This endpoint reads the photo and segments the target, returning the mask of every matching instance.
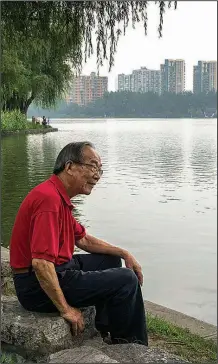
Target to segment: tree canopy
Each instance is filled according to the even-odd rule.
[[[143,22],[145,35],[147,30],[147,19],[148,1],[123,1],[116,0],[112,1],[1,1],[2,65],[2,106],[4,110],[11,110],[18,108],[25,113],[33,100],[44,106],[52,106],[60,96],[67,88],[74,72],[80,71],[83,60],[87,60],[95,50],[97,55],[97,65],[101,66],[107,59],[110,70],[115,63],[115,55],[120,35],[125,32],[130,22],[134,28],[136,23]],[[160,37],[162,34],[164,13],[167,7],[176,6],[177,1],[155,1],[159,8],[160,18],[158,30]],[[94,50],[93,41],[96,36],[96,47]]]

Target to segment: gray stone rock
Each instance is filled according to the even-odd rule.
[[[15,361],[14,359],[15,363],[20,364],[25,363],[26,362],[25,358],[24,358],[21,356],[17,354],[15,354]]]
[[[1,294],[8,296],[15,296],[16,294],[15,288],[13,280],[13,278],[9,277],[2,277],[1,280]]]
[[[168,353],[162,349],[146,347],[142,345],[136,344],[123,344],[121,345],[117,345],[109,346],[103,345],[102,352],[110,356],[114,359],[119,361],[120,363],[124,362],[133,363],[137,362],[138,363],[167,363],[171,364],[176,363],[187,363],[187,361],[184,361],[180,358]]]
[[[8,277],[12,277],[12,273],[11,268],[9,262],[9,249],[7,249],[3,247],[1,247],[1,277],[3,278]]]
[[[1,259],[7,259],[9,262],[9,249],[2,246],[1,247]]]
[[[99,350],[92,347],[87,346],[83,346],[79,348],[70,349],[61,351],[56,353],[49,356],[48,362],[51,363],[118,363],[117,361],[112,359],[103,353]]]
[[[136,344],[109,345],[106,344],[97,338],[91,340],[86,340],[83,345],[98,349],[100,351],[104,354],[120,363],[128,362],[129,363],[164,363],[171,364],[175,363],[179,364],[188,363],[188,361],[183,360],[180,358],[161,349],[156,348],[152,347],[147,347],[142,345]]]
[[[93,307],[82,309],[85,321],[85,330],[82,336],[72,337],[70,326],[66,321],[56,314],[42,314],[29,312],[23,309],[19,303],[16,297],[2,296],[1,299],[1,341],[6,344],[18,353],[22,352],[22,355],[30,359],[35,359],[36,355],[38,357],[45,355],[47,356],[50,354],[61,350],[70,348],[81,345],[84,340],[91,337],[95,334],[94,323],[95,311]]]

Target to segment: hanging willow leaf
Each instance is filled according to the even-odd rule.
[[[26,101],[35,99],[47,106],[54,104],[56,100],[67,88],[72,77],[72,72],[80,71],[83,61],[85,61],[96,51],[98,67],[103,65],[104,61],[108,61],[110,71],[114,64],[120,34],[125,34],[126,30],[130,23],[134,28],[137,23],[143,23],[145,34],[147,34],[147,14],[149,1],[124,1],[114,0],[112,1],[1,1],[2,66],[3,86],[1,95],[4,109],[13,108],[13,101],[16,97],[16,106],[21,95]],[[165,10],[173,4],[176,9],[177,1],[155,1],[159,7],[160,15],[158,31],[161,37],[163,32],[163,17]],[[38,79],[43,79],[41,90]],[[17,65],[17,71],[13,68]],[[26,71],[22,75],[22,69]],[[10,62],[6,63],[10,57]],[[37,88],[35,84],[37,79]]]

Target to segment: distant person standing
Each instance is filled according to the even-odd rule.
[[[46,117],[44,116],[43,115],[42,125],[45,126],[47,125]]]
[[[48,118],[47,121],[47,125],[50,125],[50,118]]]

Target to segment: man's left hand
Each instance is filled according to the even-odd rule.
[[[131,254],[127,254],[124,258],[125,263],[126,267],[132,269],[134,271],[138,278],[140,284],[142,287],[143,281],[143,276],[142,269],[140,265],[136,260]]]

